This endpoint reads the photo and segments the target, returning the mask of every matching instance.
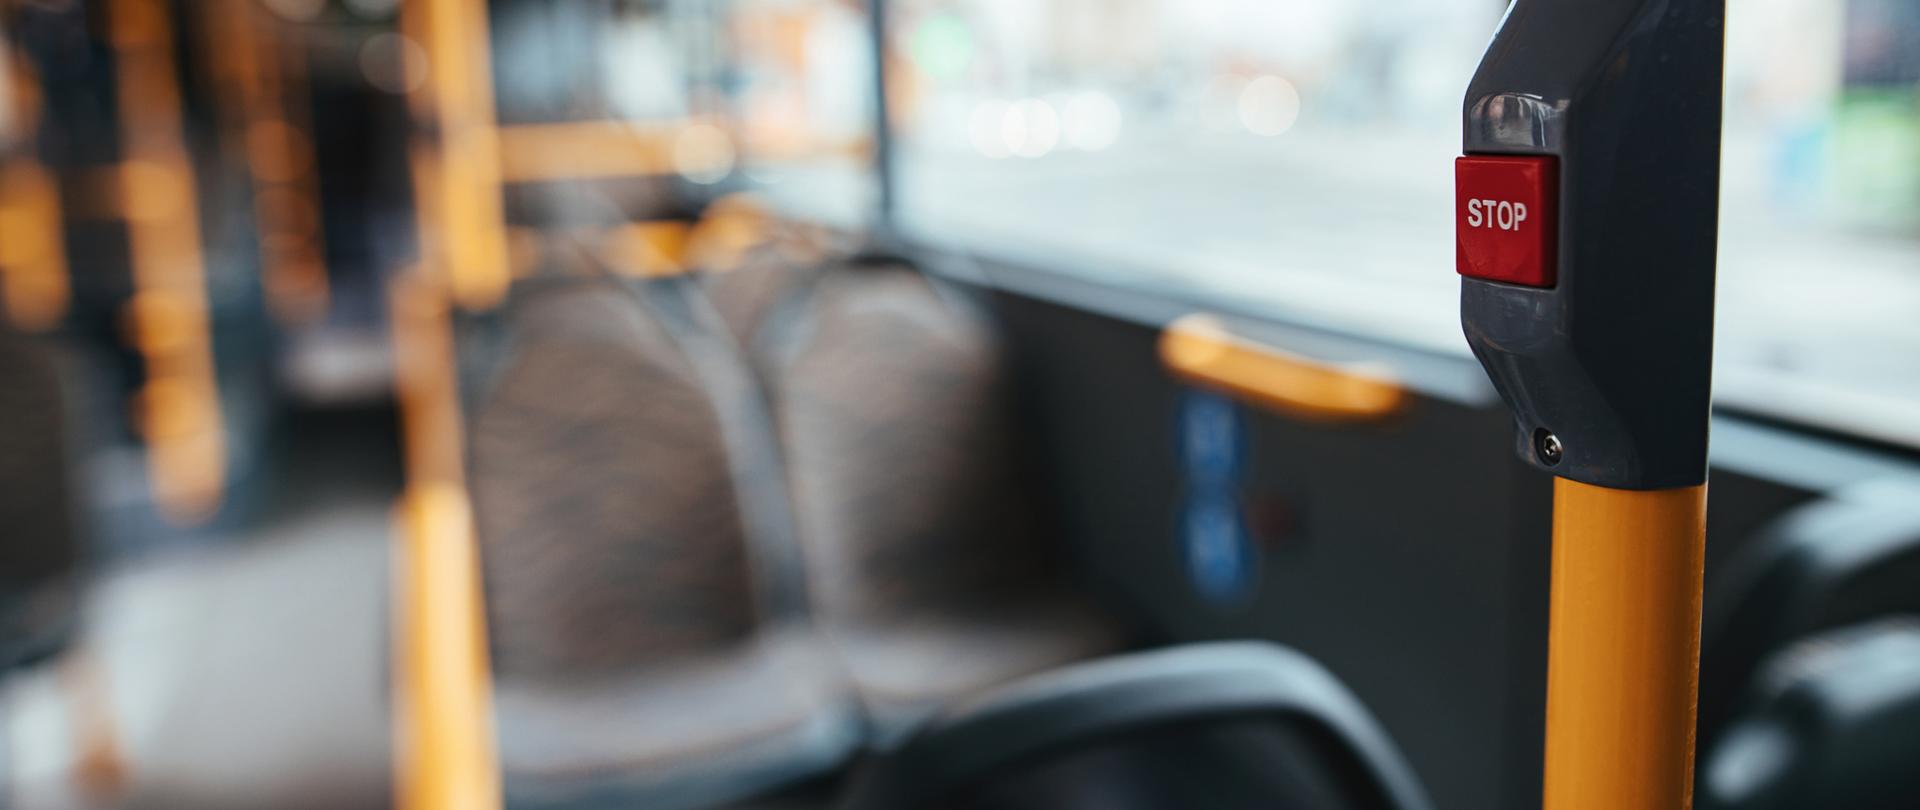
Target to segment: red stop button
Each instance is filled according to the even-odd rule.
[[[1537,287],[1552,287],[1555,283],[1555,252],[1557,184],[1557,167],[1552,157],[1522,156],[1463,156],[1456,159],[1456,245],[1457,273],[1467,277]]]

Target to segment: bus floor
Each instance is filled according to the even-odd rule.
[[[172,548],[97,573],[89,588],[79,639],[63,659],[9,679],[0,695],[4,742],[1,805],[23,808],[382,808],[391,802],[387,621],[391,511],[400,483],[393,411],[383,409],[302,413],[288,419],[268,496],[258,518],[187,548]]]

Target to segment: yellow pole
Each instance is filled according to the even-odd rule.
[[[1636,492],[1601,487],[1556,478],[1552,559],[1544,810],[1683,810],[1690,806],[1704,541],[1706,486]]]
[[[23,57],[15,58],[0,50],[0,78],[8,91],[0,100],[13,108],[0,110],[0,142],[0,150],[18,146],[21,153],[0,157],[0,287],[7,317],[15,327],[34,332],[56,327],[67,313],[71,291],[65,252],[63,216],[58,178],[31,156],[41,114],[42,93]]]
[[[411,156],[422,242],[422,267],[405,273],[393,286],[393,335],[407,465],[396,615],[396,806],[405,810],[487,810],[501,807],[502,798],[492,711],[482,576],[470,505],[465,486],[452,306],[482,309],[497,302],[510,282],[484,0],[414,0],[402,5],[402,30],[421,43],[428,56],[428,79],[410,95],[416,118],[428,125],[435,138],[416,143]]]
[[[470,509],[461,487],[443,483],[410,485],[400,512],[401,553],[396,562],[396,740],[396,806],[408,810],[497,810],[502,804],[491,708],[491,692],[477,549],[473,541]]]
[[[412,0],[402,5],[401,27],[427,54],[427,78],[409,96],[417,120],[431,123],[432,140],[414,147],[416,199],[422,215],[422,257],[430,271],[443,278],[455,301],[468,309],[486,309],[502,299],[511,281],[502,194],[501,143],[495,115],[486,3],[482,0]]]
[[[158,0],[116,0],[109,8],[110,38],[114,46],[123,158],[118,177],[122,212],[127,221],[135,293],[130,304],[136,346],[144,358],[148,380],[139,397],[141,427],[147,440],[153,493],[164,515],[179,523],[196,523],[211,517],[220,504],[226,476],[226,452],[221,417],[192,160],[186,147],[180,92],[175,76],[171,6]]]
[[[400,541],[394,584],[396,806],[405,810],[486,810],[500,807],[501,795],[492,713],[486,626],[479,557],[460,462],[460,426],[449,303],[443,290],[415,270],[395,282],[392,295],[397,387],[401,408],[408,482],[396,530]]]
[[[66,313],[70,296],[58,183],[52,172],[29,158],[22,157],[0,162],[0,290],[4,290],[5,315],[16,327],[33,332],[56,327]]]
[[[326,314],[329,294],[315,152],[306,115],[298,114],[304,103],[305,54],[299,38],[283,35],[271,22],[261,19],[263,13],[255,0],[229,0],[202,4],[202,45],[213,73],[221,80],[226,148],[244,154],[250,172],[265,291],[273,313],[287,323],[310,323]]]

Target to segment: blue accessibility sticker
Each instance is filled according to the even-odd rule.
[[[1226,497],[1190,497],[1183,512],[1182,520],[1184,553],[1188,574],[1197,592],[1212,603],[1238,604],[1252,594],[1257,569],[1254,549],[1249,539],[1238,503]]]
[[[1237,485],[1242,465],[1242,427],[1240,410],[1230,398],[1211,392],[1194,390],[1186,393],[1181,402],[1178,436],[1182,466],[1190,487],[1224,487]]]
[[[1239,489],[1244,457],[1243,422],[1239,407],[1230,399],[1210,391],[1188,391],[1181,400],[1177,435],[1180,467],[1185,485],[1178,534],[1190,582],[1205,600],[1222,604],[1237,604],[1249,598],[1255,585],[1257,563],[1241,507]]]

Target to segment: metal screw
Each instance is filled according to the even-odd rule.
[[[1555,465],[1561,461],[1564,456],[1564,448],[1560,439],[1555,435],[1542,429],[1536,436],[1536,451],[1542,462],[1549,466]]]

